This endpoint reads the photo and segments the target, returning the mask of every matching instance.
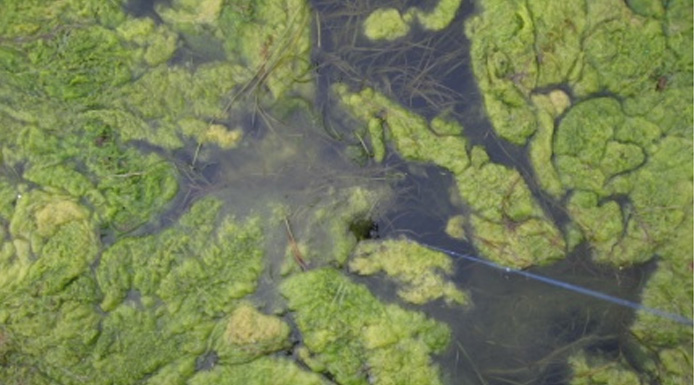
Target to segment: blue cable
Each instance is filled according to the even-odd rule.
[[[572,284],[536,274],[526,271],[503,266],[483,259],[419,242],[423,246],[441,252],[451,256],[460,258],[485,265],[505,272],[518,275],[572,291],[637,310],[641,310],[676,322],[685,325],[694,326],[694,321],[684,316],[645,306],[641,304],[620,298]]]

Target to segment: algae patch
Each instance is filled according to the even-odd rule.
[[[386,305],[377,300],[365,287],[354,283],[333,269],[318,269],[289,277],[281,286],[281,292],[288,299],[289,307],[294,313],[294,318],[303,336],[303,346],[299,352],[302,360],[314,371],[331,373],[337,383],[350,384],[439,384],[439,369],[431,363],[429,355],[443,350],[448,343],[450,332],[446,326],[426,317],[421,313],[404,310],[395,305]]]
[[[682,46],[692,42],[692,1],[676,1],[665,4],[649,1],[621,1],[553,3],[534,1],[523,3],[489,0],[483,2],[483,12],[471,18],[466,26],[466,34],[471,40],[472,67],[484,98],[485,108],[497,134],[510,142],[530,145],[530,159],[540,186],[554,198],[566,202],[566,210],[573,222],[566,229],[567,242],[574,246],[581,240],[589,242],[594,260],[622,267],[645,262],[659,256],[658,267],[641,294],[644,305],[692,318],[691,266],[692,244],[692,86],[690,49]],[[673,370],[653,356],[691,344],[691,330],[640,311],[632,328],[645,349],[652,349],[650,365],[640,367],[641,372],[658,382],[692,381],[691,371]],[[604,357],[575,356],[571,363],[575,370],[574,383],[630,383],[636,376],[629,366],[616,360],[607,363]],[[606,365],[611,369],[590,372]],[[691,361],[691,350],[687,349],[687,360]]]
[[[457,122],[438,117],[429,122],[369,88],[353,94],[345,85],[337,84],[334,89],[346,108],[369,126],[371,132],[378,132],[370,128],[375,119],[379,121],[380,132],[393,143],[399,154],[411,161],[434,163],[449,170],[454,176],[461,198],[470,208],[471,213],[467,219],[475,234],[468,234],[468,239],[490,259],[505,265],[520,267],[546,263],[562,257],[565,252],[565,243],[562,234],[544,213],[533,197],[523,178],[518,171],[503,165],[490,162],[486,151],[480,147],[469,148],[465,139],[459,134],[464,131]]]
[[[435,7],[430,11],[424,11],[414,7],[410,8],[403,13],[394,8],[380,8],[373,11],[364,21],[364,35],[371,40],[375,41],[382,40],[392,41],[405,36],[409,33],[411,24],[416,20],[423,29],[433,31],[439,31],[444,29],[452,22],[461,3],[461,0],[439,0]]]
[[[398,291],[398,295],[407,302],[420,305],[436,299],[442,299],[451,304],[465,305],[469,303],[468,296],[456,287],[454,283],[446,280],[446,276],[453,272],[453,264],[451,259],[445,254],[428,249],[404,238],[396,240],[374,241],[365,241],[358,244],[354,252],[354,256],[349,265],[350,270],[361,275],[372,275],[382,271],[392,278],[402,286]]]

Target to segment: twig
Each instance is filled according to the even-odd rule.
[[[295,239],[291,230],[291,228],[287,217],[285,217],[284,222],[291,249],[295,260],[297,264],[301,267],[302,271],[308,270],[308,266],[302,256]]]

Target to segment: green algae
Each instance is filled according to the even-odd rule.
[[[578,2],[549,4],[539,1],[520,3],[501,1],[485,2],[485,12],[472,18],[466,27],[466,32],[472,43],[471,52],[473,69],[483,93],[486,110],[495,128],[501,137],[516,143],[525,143],[535,131],[537,119],[527,101],[535,90],[562,83],[568,84],[576,95],[583,96],[606,90],[626,98],[654,89],[666,65],[668,36],[663,33],[662,22],[633,14],[624,2],[610,1],[597,4]],[[498,24],[499,19],[513,22]],[[682,15],[691,16],[691,12],[682,11]]]
[[[463,0],[440,0],[432,10],[428,12],[422,11],[415,8],[407,10],[409,14],[414,14],[422,27],[427,30],[434,31],[438,31],[447,27],[453,20]]]
[[[423,11],[417,8],[413,7],[402,13],[398,10],[394,8],[380,8],[375,10],[363,21],[364,27],[364,35],[369,39],[373,41],[383,40],[390,41],[405,37],[410,31],[411,25],[416,20],[423,29],[431,31],[439,31],[445,29],[453,20],[462,1],[460,0],[440,0],[431,11]]]
[[[506,1],[485,1],[482,13],[472,18],[465,31],[472,42],[471,54],[474,73],[484,96],[485,107],[496,132],[509,141],[521,144],[530,143],[530,157],[540,186],[553,197],[564,200],[573,223],[567,227],[566,238],[572,246],[583,240],[589,243],[594,260],[622,267],[644,262],[659,256],[658,268],[646,285],[642,297],[644,305],[692,317],[691,262],[692,249],[691,210],[692,195],[691,86],[691,0],[664,4],[652,1],[547,3],[536,1],[512,4]],[[691,331],[655,316],[637,311],[637,321],[631,328],[646,348],[657,352],[691,345]],[[574,383],[631,383],[639,380],[628,365],[604,366],[604,360],[584,358],[574,361]],[[644,370],[659,383],[689,382],[692,372],[672,369],[660,363]],[[572,101],[555,103],[545,91],[558,86],[571,92]],[[691,351],[685,348],[684,360],[691,362]],[[513,99],[508,94],[523,96]],[[522,115],[524,120],[511,120]]]
[[[238,222],[228,216],[219,216],[220,202],[200,200],[175,224],[149,235],[125,236],[146,224],[152,224],[178,192],[179,176],[166,151],[180,148],[189,140],[230,149],[242,138],[237,128],[212,121],[226,119],[238,94],[248,91],[251,79],[258,90],[267,85],[276,96],[289,90],[307,67],[307,24],[291,24],[293,42],[305,48],[292,52],[291,61],[273,49],[274,56],[261,58],[271,64],[263,73],[246,69],[247,61],[266,56],[268,47],[248,45],[246,55],[227,62],[209,62],[194,68],[166,65],[201,24],[211,29],[224,11],[208,12],[213,2],[206,2],[193,20],[160,8],[165,24],[128,17],[118,3],[70,1],[49,4],[11,2],[4,7],[0,48],[2,171],[0,191],[2,290],[0,312],[2,342],[0,376],[8,383],[163,383],[207,382],[203,374],[218,375],[228,369],[244,383],[323,383],[319,376],[302,370],[291,361],[270,359],[264,356],[289,346],[287,324],[271,322],[240,299],[254,292],[264,265],[259,218]],[[227,321],[237,331],[247,314],[277,334],[260,342],[231,340],[215,333],[226,329]],[[216,348],[220,370],[202,373],[197,367],[198,359]],[[277,26],[277,6],[266,2],[256,14],[259,20]],[[304,2],[296,2],[286,14],[307,14]],[[277,43],[285,46],[283,31],[277,32]],[[145,150],[136,141],[146,142]]]
[[[242,137],[239,128],[248,109],[289,111],[304,102],[286,102],[286,97],[310,98],[310,12],[303,1],[222,2],[182,0],[156,4],[163,23],[127,17],[116,2],[62,1],[49,4],[9,2],[0,16],[0,131],[2,176],[0,183],[0,264],[3,270],[0,313],[0,377],[11,383],[326,383],[328,376],[345,383],[438,383],[438,371],[428,356],[445,348],[449,334],[441,324],[376,300],[367,290],[328,268],[300,274],[288,248],[286,258],[294,267],[282,288],[305,341],[293,352],[314,374],[287,359],[266,355],[291,347],[285,322],[256,310],[246,297],[255,290],[266,261],[260,250],[267,222],[254,217],[241,222],[223,214],[219,201],[200,200],[175,224],[134,237],[123,235],[154,221],[178,191],[178,175],[166,155],[193,142],[206,148],[236,149]],[[564,235],[571,246],[585,238],[597,260],[625,267],[660,255],[659,263],[642,296],[645,305],[691,315],[691,277],[691,160],[684,155],[691,154],[691,55],[681,54],[691,47],[691,4],[683,0],[662,4],[644,1],[552,4],[533,2],[484,6],[467,31],[490,32],[494,37],[473,36],[473,63],[493,126],[502,137],[519,144],[530,142],[530,155],[540,186],[556,199],[563,199],[574,224]],[[449,221],[449,233],[468,238],[486,258],[523,268],[562,257],[565,241],[534,200],[518,171],[492,162],[483,147],[469,147],[457,122],[441,117],[427,121],[367,88],[356,94],[337,89],[366,127],[362,148],[379,163],[385,160],[387,143],[409,160],[439,164],[452,172],[462,199],[472,212]],[[294,226],[299,246],[313,267],[344,264],[353,248],[367,248],[376,242],[360,244],[350,224],[370,218],[374,203],[388,195],[378,190],[337,188],[330,193],[338,202],[309,207],[309,219]],[[646,369],[663,384],[691,378],[691,331],[640,311],[632,331],[656,354],[661,366]],[[593,357],[574,363],[578,383],[619,383],[636,378],[626,362],[604,368],[605,361]],[[461,2],[441,1],[430,14],[407,12],[403,17],[417,20],[424,29],[446,28]],[[204,59],[178,61],[187,49]],[[132,145],[139,140],[157,149],[144,151]],[[451,262],[432,258],[443,271]],[[584,99],[598,92],[611,98]],[[265,325],[249,331],[248,323]]]
[[[404,301],[420,305],[438,299],[443,299],[449,304],[455,304],[464,305],[469,303],[468,296],[457,288],[452,282],[445,279],[452,274],[453,265],[452,260],[447,255],[426,248],[405,238],[397,240],[375,241],[368,241],[360,242],[354,251],[354,255],[349,264],[349,270],[362,275],[372,275],[382,271],[401,285],[398,294]]]
[[[267,384],[290,385],[314,385],[329,384],[320,375],[302,370],[293,362],[289,360],[280,358],[263,357],[244,365],[239,365],[227,366],[221,365],[210,371],[197,373],[188,383],[194,385],[202,385],[211,383],[224,385]]]
[[[207,200],[197,203],[178,225],[155,236],[122,239],[103,252],[94,277],[89,266],[96,257],[99,244],[85,215],[87,211],[72,202],[32,193],[23,196],[19,203],[30,202],[17,208],[15,215],[26,217],[25,210],[35,212],[36,223],[14,222],[12,233],[16,240],[36,226],[30,234],[47,238],[33,241],[31,251],[38,259],[33,262],[20,255],[5,266],[5,271],[18,270],[13,282],[4,282],[2,317],[5,332],[18,346],[5,358],[20,366],[28,365],[64,383],[100,383],[106,380],[121,384],[134,383],[186,356],[193,360],[207,349],[205,343],[218,322],[218,316],[235,308],[234,300],[253,292],[263,264],[259,244],[261,237],[258,225],[240,226],[226,218],[216,227],[213,220],[220,207],[218,202]],[[194,373],[190,367],[178,374],[189,377]],[[288,329],[275,336],[279,340],[286,340]],[[245,347],[225,354],[247,354]],[[103,312],[96,311],[95,306],[99,301]],[[249,305],[239,305],[237,311],[247,309]]]
[[[300,354],[304,362],[315,371],[328,373],[340,384],[440,384],[438,369],[431,363],[430,354],[439,352],[447,345],[450,333],[447,327],[416,312],[406,311],[395,305],[386,305],[377,300],[364,286],[353,283],[333,269],[319,269],[292,276],[281,284],[281,292],[288,300],[289,307],[302,334],[305,348]]]
[[[242,66],[248,79],[244,91],[244,93],[262,86],[267,88],[272,99],[277,100],[287,93],[291,92],[308,97],[313,93],[309,75],[311,67],[309,58],[310,54],[311,40],[310,10],[306,2],[301,0],[287,0],[279,1],[265,0],[254,2],[244,1],[234,6],[225,6],[221,11],[217,25],[228,58],[234,60],[237,56],[241,58]]]
[[[566,94],[560,90],[554,90],[546,95],[542,94],[532,95],[532,101],[537,111],[537,120],[538,124],[537,129],[529,146],[529,158],[534,167],[535,176],[542,189],[552,196],[556,198],[562,195],[565,191],[553,161],[553,143],[555,132],[554,123],[558,116],[562,115],[571,104],[571,102]]]
[[[620,385],[635,384],[640,382],[638,376],[628,368],[628,364],[624,362],[612,362],[602,357],[588,357],[584,354],[579,354],[569,358],[569,363],[573,370],[573,377],[571,381],[571,385],[596,385],[600,384],[611,385]]]
[[[521,267],[545,263],[562,257],[566,251],[563,236],[543,213],[518,171],[489,161],[486,151],[479,147],[468,148],[465,139],[458,135],[464,130],[457,123],[438,117],[431,122],[409,111],[369,88],[365,88],[358,93],[351,93],[344,85],[336,85],[335,90],[347,109],[371,127],[373,119],[379,119],[385,137],[389,138],[400,155],[411,161],[430,162],[452,171],[461,198],[472,210],[468,222],[474,230],[474,234],[469,234],[469,239],[490,259],[506,265]]]
[[[382,39],[389,40],[394,40],[406,36],[409,32],[410,27],[398,10],[393,8],[384,8],[373,11],[364,21],[364,33],[366,37],[372,40],[378,40]]]

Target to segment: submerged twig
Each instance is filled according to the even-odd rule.
[[[299,248],[297,244],[293,234],[287,217],[285,217],[284,222],[289,242],[295,262],[301,267],[302,271],[308,270],[308,266],[303,258]]]

